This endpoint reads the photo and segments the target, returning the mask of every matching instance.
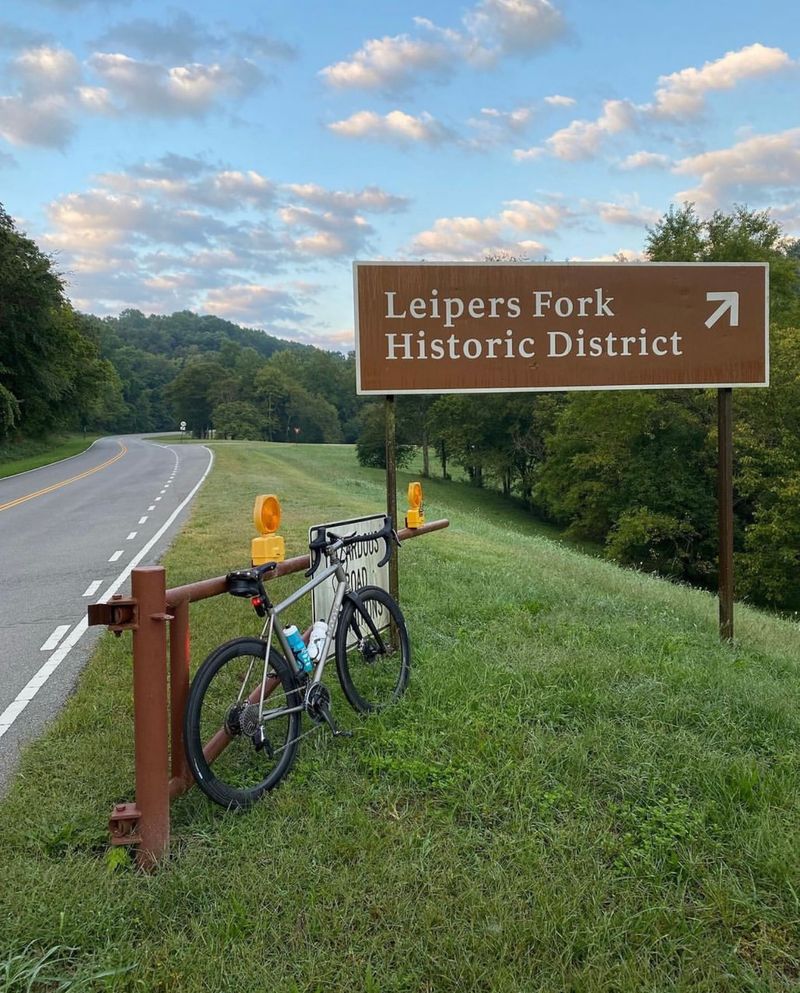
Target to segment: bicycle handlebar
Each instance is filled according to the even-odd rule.
[[[341,548],[368,541],[383,540],[385,544],[385,554],[378,564],[379,568],[386,564],[391,557],[393,550],[393,543],[399,546],[400,542],[390,516],[385,516],[382,529],[369,533],[341,536],[331,532],[325,533],[324,528],[319,528],[317,534],[308,545],[312,558],[309,570],[304,574],[308,577],[313,575],[320,563],[322,552],[337,551]]]

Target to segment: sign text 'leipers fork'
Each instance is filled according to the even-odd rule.
[[[358,393],[380,394],[684,387],[758,386],[768,384],[767,322],[768,318],[767,265],[760,263],[618,263],[599,264],[447,263],[418,264],[354,262]]]

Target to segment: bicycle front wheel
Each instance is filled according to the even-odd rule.
[[[341,612],[337,629],[335,648],[337,670],[343,691],[350,704],[359,712],[366,713],[381,710],[397,701],[407,688],[410,672],[410,644],[403,615],[397,602],[380,587],[369,586],[356,591],[357,603],[355,599],[346,600]]]
[[[275,787],[292,766],[297,751],[301,720],[300,712],[286,712],[302,703],[302,692],[292,671],[281,654],[272,649],[265,669],[267,643],[257,638],[238,638],[215,649],[202,664],[191,685],[184,720],[184,736],[187,758],[198,786],[213,801],[229,809],[242,809],[250,806],[267,791]],[[262,683],[264,700],[261,709]]]

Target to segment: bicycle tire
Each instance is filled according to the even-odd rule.
[[[302,713],[296,712],[264,722],[267,743],[257,751],[254,737],[258,723],[258,703],[237,703],[237,695],[242,689],[249,696],[260,688],[267,646],[265,641],[255,638],[237,638],[216,648],[200,666],[190,687],[184,719],[184,740],[187,759],[196,783],[209,799],[231,810],[241,810],[251,806],[266,792],[274,788],[289,771],[296,756]],[[277,678],[274,690],[264,701],[266,711],[302,703],[302,692],[293,671],[280,653],[272,648],[269,660],[269,673]],[[230,740],[227,746],[210,765],[203,752],[204,745],[221,729],[228,733]]]
[[[341,612],[336,634],[335,653],[338,676],[345,696],[355,710],[364,714],[382,710],[399,700],[407,686],[410,674],[410,644],[403,614],[397,602],[380,587],[368,586],[356,591],[361,607],[352,599],[346,600]],[[391,623],[380,635],[379,644],[364,617],[364,610],[374,616],[387,612]],[[356,641],[356,645],[348,649],[348,639],[351,634]]]

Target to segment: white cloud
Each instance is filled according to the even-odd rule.
[[[409,250],[411,254],[421,255],[427,258],[434,257],[450,259],[475,258],[488,251],[492,251],[501,241],[501,222],[496,218],[453,217],[437,219],[431,229],[419,233],[414,239]]]
[[[633,127],[636,120],[636,107],[628,100],[606,100],[603,105],[603,112],[596,121],[576,120],[566,127],[556,132],[546,140],[546,144],[556,157],[569,161],[575,161],[593,157],[598,151],[602,142],[608,135],[617,134]]]
[[[369,111],[361,111],[344,120],[334,122],[328,125],[329,130],[343,137],[352,138],[367,138],[375,140],[388,140],[401,143],[421,143],[435,145],[455,138],[452,132],[425,111],[417,117],[398,110],[393,110],[384,115]]]
[[[265,79],[255,62],[239,58],[208,64],[195,63],[169,66],[141,61],[120,53],[94,53],[82,67],[72,52],[60,47],[44,45],[24,50],[10,63],[9,76],[16,84],[16,92],[0,95],[0,136],[12,144],[64,148],[75,131],[80,117],[87,115],[123,115],[131,112],[153,117],[200,117],[256,90]],[[87,73],[94,73],[96,79],[86,80]]]
[[[533,146],[526,149],[515,149],[512,154],[515,161],[529,161],[539,158],[544,154],[545,150],[542,146]]]
[[[132,111],[158,117],[203,116],[228,97],[246,95],[261,86],[263,77],[257,66],[248,60],[238,60],[225,65],[219,63],[209,64],[194,63],[169,67],[155,63],[138,60],[121,53],[94,53],[88,63],[101,79],[123,111]]]
[[[496,108],[482,108],[479,114],[488,119],[493,123],[500,123],[512,131],[518,131],[524,129],[533,117],[535,111],[532,106],[522,106],[508,111],[503,111]]]
[[[556,94],[544,98],[544,103],[557,107],[568,107],[573,106],[576,102],[574,98]]]
[[[540,203],[524,200],[512,200],[505,203],[506,209],[500,213],[499,218],[506,225],[518,231],[532,231],[549,232],[556,231],[568,221],[570,214],[569,210],[561,203]]]
[[[548,0],[482,0],[464,17],[464,23],[473,39],[479,42],[482,48],[505,54],[530,54],[549,47],[567,34],[567,25],[562,13]]]
[[[13,145],[63,148],[67,145],[75,130],[68,99],[60,95],[38,97],[34,99],[23,96],[0,96],[0,136]]]
[[[598,154],[608,136],[632,130],[655,121],[683,121],[698,116],[704,109],[706,95],[710,92],[730,89],[747,80],[781,71],[796,64],[781,49],[755,44],[727,54],[717,60],[705,63],[701,68],[690,67],[659,78],[653,101],[649,103],[637,104],[629,100],[605,100],[601,115],[595,120],[575,120],[555,133],[545,142],[554,156],[570,161],[592,158]]]
[[[0,136],[13,145],[21,146],[28,145],[58,148],[65,147],[75,130],[73,110],[76,88],[82,76],[79,63],[72,53],[60,47],[39,46],[24,51],[11,62],[11,75],[18,83],[17,93],[0,96]]]
[[[478,259],[488,255],[512,254],[516,256],[544,253],[547,247],[537,239],[526,238],[520,236],[537,232],[552,233],[570,222],[572,217],[570,212],[561,202],[539,203],[523,200],[510,200],[503,204],[504,209],[492,217],[449,217],[437,219],[431,228],[416,235],[408,250],[408,254],[429,258],[450,259]]]
[[[310,208],[289,205],[278,209],[279,218],[290,232],[289,238],[292,249],[302,254],[314,257],[353,257],[361,253],[374,233],[373,229],[363,217],[353,212],[315,211]]]
[[[175,10],[169,20],[159,21],[150,18],[140,17],[115,24],[96,38],[93,43],[96,50],[104,51],[135,50],[146,57],[176,62],[191,62],[200,50],[221,47],[222,41],[188,12]]]
[[[40,93],[45,94],[62,93],[76,84],[81,76],[80,66],[75,56],[64,48],[43,45],[23,51],[12,63],[12,74],[19,79],[24,92],[29,95]]]
[[[567,25],[562,13],[548,0],[481,0],[465,13],[459,27],[441,27],[425,17],[414,17],[414,24],[426,36],[414,38],[407,33],[368,40],[349,58],[323,68],[319,73],[329,84],[338,88],[361,88],[373,90],[394,91],[421,84],[429,76],[447,78],[464,62],[488,69],[504,56],[528,56],[549,47],[567,34]]]
[[[769,48],[757,43],[735,51],[728,52],[718,60],[707,62],[700,68],[690,67],[659,78],[651,113],[657,116],[678,117],[695,115],[703,110],[706,94],[715,91],[730,89],[745,80],[777,72],[792,66],[792,61],[786,53],[778,48]]]
[[[670,157],[664,154],[646,151],[641,151],[631,154],[621,161],[619,167],[624,170],[629,171],[648,168],[659,169],[667,168],[671,163]]]
[[[800,192],[800,127],[779,133],[754,136],[736,144],[730,148],[711,151],[683,159],[676,164],[673,171],[680,175],[693,175],[698,177],[698,186],[679,192],[676,199],[694,201],[702,211],[730,205],[737,200],[751,199],[761,202],[781,201]]]
[[[109,90],[104,87],[78,86],[77,90],[77,94],[80,104],[88,111],[93,113],[113,115],[116,111]]]
[[[444,73],[450,65],[450,54],[444,46],[438,43],[411,39],[406,34],[369,40],[349,59],[324,68],[320,74],[331,85],[338,88],[393,89],[402,89],[416,82],[422,73]]]
[[[275,200],[275,184],[255,170],[246,171],[223,169],[197,176],[143,175],[129,172],[104,174],[99,178],[107,188],[115,192],[134,195],[151,193],[176,202],[181,202],[229,211],[237,211],[248,207],[260,210],[268,209]]]
[[[408,207],[408,199],[391,194],[375,186],[369,186],[357,192],[329,190],[316,184],[308,183],[304,184],[288,184],[285,188],[294,196],[304,201],[329,210],[361,210],[378,213],[402,211]]]
[[[629,201],[620,203],[608,202],[598,202],[596,206],[598,215],[602,221],[612,224],[632,226],[642,228],[653,224],[661,217],[660,212],[654,209],[641,206],[635,198]]]
[[[300,308],[295,294],[284,288],[269,286],[258,283],[240,283],[210,290],[200,299],[199,309],[229,320],[248,325],[269,325],[300,322],[308,319],[309,315]]]

